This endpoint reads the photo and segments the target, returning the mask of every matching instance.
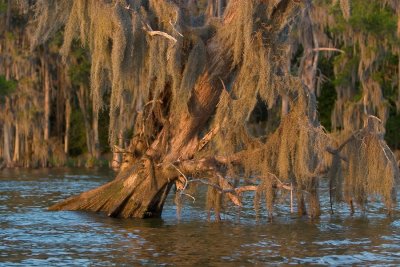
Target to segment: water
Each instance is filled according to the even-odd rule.
[[[311,222],[306,218],[297,218],[291,215],[285,202],[277,210],[277,216],[272,223],[263,218],[255,220],[254,212],[250,206],[251,197],[245,199],[249,207],[242,210],[240,220],[236,208],[230,207],[226,210],[221,223],[208,222],[204,206],[204,201],[199,195],[194,205],[189,198],[179,221],[176,217],[176,211],[171,197],[167,201],[162,219],[136,220],[125,220],[109,218],[101,214],[80,212],[48,212],[46,207],[69,196],[100,185],[112,179],[114,175],[110,170],[79,170],[40,170],[20,171],[16,170],[0,172],[0,265],[7,266],[110,266],[167,265],[190,266],[235,266],[307,264],[324,265],[383,265],[394,266],[400,264],[400,217],[397,211],[393,218],[387,218],[380,203],[370,205],[368,214],[357,214],[350,216],[345,206],[336,206],[334,210],[341,211],[332,216],[324,209],[324,214],[318,222]],[[328,207],[325,196],[323,205]]]

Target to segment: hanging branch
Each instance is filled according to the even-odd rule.
[[[346,52],[340,49],[334,48],[323,47],[319,47],[321,48],[314,48],[313,50],[314,52],[325,51],[330,51],[339,52],[344,54]]]

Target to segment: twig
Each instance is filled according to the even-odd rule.
[[[293,207],[293,186],[291,182],[290,198],[290,208],[292,214],[294,212]]]
[[[144,23],[144,22],[141,18],[142,25],[143,25],[142,29],[144,30],[151,36],[159,35],[164,37],[174,42],[175,43],[178,41],[173,37],[167,33],[166,32],[158,31],[154,31],[148,23]],[[128,5],[124,8],[134,13],[136,13],[136,11],[129,6],[131,5]]]
[[[183,192],[187,187],[188,183],[188,179],[184,173],[178,168],[173,164],[171,162],[170,165],[176,169],[182,176],[183,178],[184,176],[185,181],[185,183],[184,188],[180,191]]]
[[[391,163],[391,161],[386,153],[386,149],[384,148],[382,144],[383,143],[380,139],[378,142],[379,142],[379,146],[380,146],[383,152],[386,159],[387,159],[388,163]]]
[[[128,5],[124,7],[126,9],[130,11],[135,13],[136,11],[133,9],[131,9],[130,5]],[[116,7],[117,3],[117,1],[115,5]]]
[[[154,36],[159,35],[164,37],[174,42],[175,44],[177,41],[177,39],[176,39],[172,36],[165,32],[160,31],[156,31],[152,30],[152,29],[149,24],[145,23],[147,24],[142,23],[144,24],[143,29],[144,30],[151,36]]]
[[[239,194],[240,194],[245,191],[257,191],[258,187],[259,186],[249,185],[248,186],[238,187],[240,188],[235,188],[236,193]]]
[[[197,151],[199,151],[203,149],[215,135],[219,130],[219,126],[217,124],[217,126],[208,132],[200,141],[198,145]]]
[[[112,152],[115,153],[120,153],[122,154],[127,153],[131,153],[125,149],[118,147],[120,146],[114,145],[113,148]]]
[[[223,190],[224,190],[227,188],[234,190],[233,186],[223,177],[220,173],[216,172],[216,175],[218,179],[218,181]],[[242,205],[241,201],[238,196],[235,190],[234,192],[230,193],[231,192],[227,192],[227,195],[234,204],[241,207]]]
[[[188,185],[189,180],[188,179],[184,173],[177,167],[174,164],[170,163],[170,165],[176,169],[182,176],[183,178],[184,176],[185,182],[184,186],[180,191],[179,189],[180,193],[178,194],[183,195],[184,195],[193,199],[193,204],[196,200],[194,196],[193,198],[193,196],[189,194],[184,192],[186,189]]]
[[[189,197],[193,199],[193,203],[195,203],[196,200],[195,197],[192,196],[192,195],[185,193],[181,192],[180,195],[184,195]]]
[[[190,180],[189,183],[192,183],[199,182],[206,185],[210,186],[214,188],[221,193],[231,193],[235,191],[233,190],[225,190],[223,189],[219,186],[215,184],[209,182],[202,179],[192,179],[194,180]]]
[[[289,186],[281,181],[277,176],[272,173],[268,172],[269,175],[276,179],[279,183],[281,188],[291,191],[293,190],[293,186],[291,185]]]
[[[344,53],[346,52],[340,49],[334,48],[324,48],[320,47],[322,48],[314,48],[313,50],[314,52],[325,51],[333,51],[343,53]]]
[[[143,106],[146,106],[150,104],[158,102],[158,103],[163,104],[163,101],[158,99],[154,99],[149,101]]]
[[[174,23],[173,25],[170,19],[169,23],[172,27],[175,32],[182,37],[185,37],[177,30],[176,29],[174,26]]]

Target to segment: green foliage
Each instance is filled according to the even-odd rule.
[[[343,34],[349,26],[356,32],[362,32],[372,34],[375,36],[384,38],[390,41],[394,41],[396,37],[395,35],[397,27],[397,18],[395,13],[388,8],[382,5],[381,1],[371,0],[351,0],[351,15],[348,21],[344,18],[340,5],[340,1],[335,2],[337,4],[330,7],[330,13],[335,17],[336,25],[330,25],[330,31],[336,34]],[[323,6],[329,6],[331,1],[316,1],[316,5]]]
[[[329,78],[324,82],[321,87],[320,94],[317,99],[318,103],[318,108],[319,118],[322,125],[329,131],[331,131],[332,125],[331,120],[331,116],[332,112],[337,96],[335,89],[334,83],[332,80],[334,77],[333,68],[333,64],[332,59],[328,59],[325,57],[319,58],[319,63],[318,65],[321,73]]]
[[[87,152],[86,138],[85,133],[85,128],[84,119],[81,111],[77,108],[73,108],[71,114],[71,119],[70,140],[69,155],[73,157],[76,156],[83,154]]]
[[[7,3],[6,2],[2,3],[4,2],[0,2],[0,13],[6,12],[7,10]]]
[[[299,45],[296,52],[292,55],[291,64],[291,74],[296,75],[299,73],[299,69],[301,62],[302,57],[304,53],[304,49],[302,45]]]
[[[388,126],[392,126],[396,115],[392,110],[398,100],[398,75],[398,63],[399,39],[397,35],[397,26],[398,15],[393,2],[387,1],[363,0],[336,1],[330,0],[317,0],[312,3],[325,12],[328,19],[321,17],[315,19],[316,24],[324,24],[324,35],[331,40],[334,47],[341,49],[345,53],[334,55],[333,67],[335,74],[330,75],[324,73],[333,83],[339,97],[336,102],[332,119],[334,124],[341,125],[353,125],[357,128],[361,119],[358,115],[363,114],[361,109],[364,104],[361,100],[364,96],[368,101],[365,108],[369,112],[385,121],[389,113]],[[388,141],[396,137],[388,131],[387,140],[390,145],[395,144],[396,140]],[[323,121],[325,111],[321,110],[320,113]],[[327,93],[323,90],[330,90],[323,88],[322,94]],[[319,103],[323,103],[323,99],[319,99]],[[355,105],[359,111],[354,110]],[[326,121],[324,125],[328,125]]]
[[[392,111],[386,123],[386,130],[385,139],[389,146],[393,149],[400,149],[400,114],[396,114],[396,112]]]
[[[5,76],[0,75],[0,97],[3,97],[9,95],[15,91],[17,86],[17,82],[13,80],[7,80],[5,77]]]
[[[49,47],[51,51],[54,51],[55,53],[59,53],[59,49],[60,49],[63,43],[64,38],[63,37],[63,33],[62,31],[58,31],[50,41],[48,44]]]
[[[391,102],[395,102],[397,99],[398,86],[394,86],[394,79],[398,74],[398,65],[399,57],[391,53],[387,53],[382,60],[383,64],[381,65],[379,70],[372,74],[372,78],[382,86],[382,91],[385,98]]]
[[[333,34],[340,34],[344,33],[348,24],[348,23],[344,18],[340,7],[338,3],[335,5],[330,7],[332,8],[329,9],[331,16],[332,14],[335,18],[336,22],[334,25],[328,25],[329,29],[329,32]],[[329,6],[329,4],[323,3],[318,4],[321,6]]]
[[[387,8],[382,6],[381,1],[371,0],[352,0],[352,13],[349,21],[354,30],[358,31],[367,32],[390,40],[394,38],[396,32],[397,26],[397,19],[395,13]]]
[[[353,55],[353,53],[351,53],[351,48],[346,48],[348,49],[344,49],[346,53],[336,56],[334,59],[333,64],[337,66],[338,72],[337,72],[335,77],[334,78],[334,85],[337,86],[344,86],[351,85],[352,80],[352,76],[354,72],[357,68],[360,60],[358,55]]]
[[[104,153],[110,152],[109,139],[109,121],[110,123],[109,110],[107,109],[102,109],[99,113],[99,139],[101,147],[101,152]]]
[[[69,75],[73,86],[78,86],[82,84],[87,85],[89,84],[90,80],[90,73],[91,65],[87,50],[77,44],[73,44],[75,45],[72,48],[72,52],[71,54],[73,63],[69,68]]]

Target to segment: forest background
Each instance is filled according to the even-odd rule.
[[[64,40],[64,28],[53,27],[55,32],[37,32],[34,1],[0,0],[0,167],[11,167],[108,166],[119,154],[111,155],[117,147],[123,149],[133,134],[129,121],[124,125],[110,126],[110,112],[111,90],[106,84],[103,94],[103,104],[101,110],[94,106],[91,79],[91,69],[92,59],[88,49],[77,40],[73,41],[68,59],[64,60],[60,53]],[[386,125],[385,140],[393,151],[400,150],[400,61],[400,5],[397,1],[379,0],[317,0],[312,2],[308,14],[302,13],[293,23],[293,30],[290,36],[290,48],[292,57],[289,64],[292,74],[300,76],[317,94],[319,119],[328,132],[339,132],[346,128],[352,130],[362,128],[362,115],[365,110],[381,119]],[[262,136],[267,123],[275,123],[268,114],[282,112],[278,110],[269,110],[266,103],[260,101],[247,121],[248,129],[258,136]],[[51,40],[35,45],[35,40],[42,39],[34,34],[55,35]],[[207,1],[193,1],[192,8],[196,8],[196,12],[207,7]],[[221,16],[224,4],[219,9],[209,10],[217,18]],[[311,68],[315,70],[310,77],[304,74]],[[45,16],[57,16],[49,13]]]

